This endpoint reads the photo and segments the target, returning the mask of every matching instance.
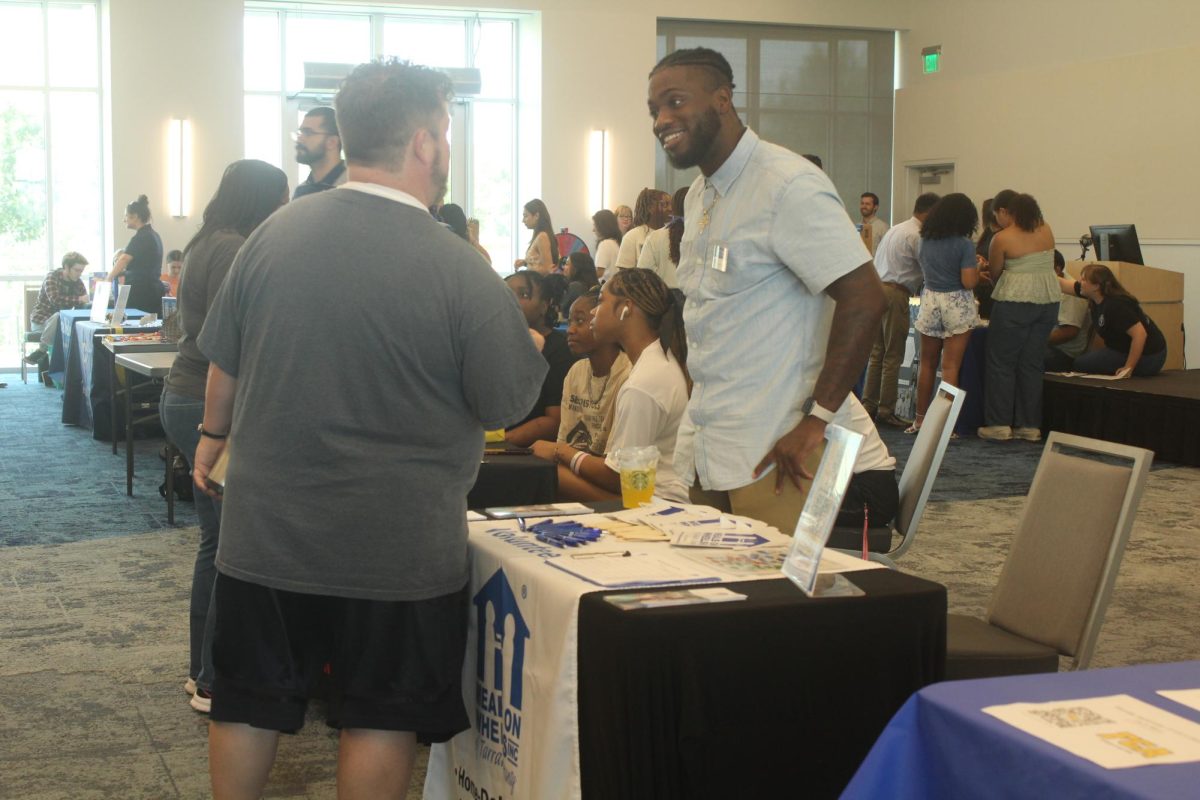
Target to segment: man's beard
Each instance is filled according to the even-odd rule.
[[[321,155],[301,146],[297,146],[295,156],[296,160],[299,164],[311,166],[321,160]]]
[[[431,205],[441,203],[444,199],[447,191],[449,171],[447,165],[443,163],[440,153],[437,153],[431,165],[431,186],[433,191],[433,195],[430,201]]]
[[[674,155],[667,151],[667,159],[675,169],[686,169],[698,165],[709,152],[717,138],[720,128],[720,118],[716,108],[709,108],[687,132],[689,146],[684,152]]]

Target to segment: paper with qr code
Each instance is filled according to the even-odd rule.
[[[1117,769],[1158,764],[1176,764],[1200,761],[1200,725],[1130,696],[1124,694],[1040,703],[1017,703],[984,707],[982,711],[1018,729],[1107,769]]]

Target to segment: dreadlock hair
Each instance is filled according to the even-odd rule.
[[[645,316],[649,325],[657,334],[664,353],[671,351],[682,370],[690,393],[692,382],[686,366],[687,350],[683,318],[683,295],[677,290],[671,290],[654,271],[643,268],[619,269],[606,284],[607,290],[615,296],[630,300]]]
[[[641,190],[636,200],[633,219],[633,226],[649,225],[651,219],[655,212],[658,199],[660,194],[659,190],[647,187]]]
[[[698,47],[677,50],[667,55],[659,61],[649,74],[650,78],[661,70],[673,67],[691,66],[703,68],[709,79],[709,91],[726,85],[731,91],[735,88],[732,69],[726,58],[721,53],[708,48]]]
[[[670,225],[669,238],[669,257],[673,264],[678,265],[680,257],[680,245],[684,229],[684,203],[689,187],[685,185],[676,191],[672,199],[672,212],[674,219]]]

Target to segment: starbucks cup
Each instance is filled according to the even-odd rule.
[[[619,469],[623,506],[627,509],[649,504],[654,494],[657,464],[660,454],[656,446],[651,445],[647,447],[628,447],[619,449],[613,454]]]

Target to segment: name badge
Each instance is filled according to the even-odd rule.
[[[705,261],[707,266],[712,269],[723,273],[727,272],[728,264],[729,249],[727,245],[718,242],[709,244]]]

